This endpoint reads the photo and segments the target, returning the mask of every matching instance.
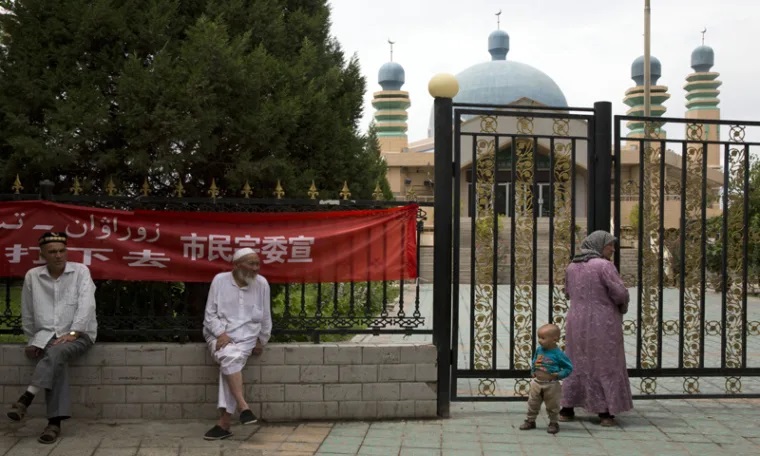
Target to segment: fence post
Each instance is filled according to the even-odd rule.
[[[452,288],[452,188],[453,184],[452,151],[453,98],[458,91],[458,83],[452,75],[438,74],[429,81],[429,92],[434,98],[435,148],[434,239],[433,341],[437,349],[437,414],[441,417],[450,417],[451,368]]]
[[[611,185],[612,163],[611,153],[612,143],[612,108],[610,102],[595,102],[594,107],[595,126],[594,131],[594,147],[588,153],[589,184],[588,207],[588,232],[599,230],[610,231],[611,205],[612,190]]]
[[[52,200],[52,198],[54,183],[47,179],[40,182],[40,196],[42,200]]]

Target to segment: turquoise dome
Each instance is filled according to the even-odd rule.
[[[378,74],[378,81],[383,90],[400,90],[405,82],[405,71],[401,65],[395,62],[388,62],[380,67]]]
[[[456,75],[460,90],[454,101],[458,103],[489,104],[507,105],[523,98],[527,98],[547,106],[568,107],[567,100],[559,87],[548,75],[533,67],[523,63],[506,60],[510,43],[509,35],[504,30],[496,30],[490,34],[488,39],[489,51],[493,60],[472,66]]]
[[[631,68],[631,77],[638,86],[644,86],[644,56],[640,56],[633,61]],[[650,83],[655,86],[662,73],[661,70],[661,62],[655,57],[650,55]]]
[[[494,60],[474,65],[455,76],[461,89],[453,101],[459,103],[488,104],[506,105],[517,101],[523,98],[527,98],[547,106],[568,107],[566,99],[560,88],[548,75],[529,65],[517,62],[505,60]]]
[[[459,91],[452,101],[459,103],[490,105],[506,105],[514,103],[521,99],[526,98],[549,107],[568,107],[567,101],[559,86],[547,75],[541,71],[527,64],[506,60],[510,47],[510,37],[504,30],[496,30],[488,36],[488,45],[492,60],[474,65],[456,75],[459,87]],[[428,135],[432,137],[434,129],[434,116],[431,108]]]
[[[714,64],[714,52],[712,48],[708,46],[703,45],[696,48],[691,55],[691,66],[695,72],[709,72]]]

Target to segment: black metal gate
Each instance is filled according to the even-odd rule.
[[[760,162],[751,158],[760,143],[747,139],[760,133],[760,122],[741,122],[725,120],[615,116],[614,157],[614,233],[621,241],[615,260],[626,283],[631,287],[631,308],[624,323],[624,333],[636,355],[627,358],[634,391],[643,398],[700,397],[760,397],[757,378],[760,374],[760,205]],[[620,134],[625,122],[634,133],[624,137]]]
[[[760,361],[752,358],[752,336],[757,336],[760,299],[751,297],[749,288],[757,258],[760,230],[750,228],[750,146],[733,127],[726,142],[698,136],[712,125],[738,123],[615,116],[614,130],[609,102],[599,102],[592,108],[552,108],[528,106],[472,106],[437,97],[435,111],[436,160],[434,338],[439,350],[439,415],[448,415],[448,400],[522,400],[527,396],[530,362],[536,346],[536,327],[549,321],[563,327],[569,303],[563,291],[565,267],[585,234],[598,228],[613,232],[622,241],[614,260],[631,290],[631,309],[624,324],[629,372],[636,397],[659,398],[689,396],[758,396],[759,391],[742,390],[741,377],[760,375]],[[661,140],[656,136],[664,122],[685,124],[686,137],[679,141]],[[645,134],[639,139],[621,138],[621,124],[626,121],[646,124]],[[717,146],[729,167],[710,167],[705,150]],[[670,142],[681,145],[674,151],[667,150]],[[718,293],[710,292],[710,279]]]

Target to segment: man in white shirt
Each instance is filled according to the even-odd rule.
[[[40,256],[47,264],[27,271],[22,289],[22,328],[29,342],[24,351],[29,358],[37,361],[30,385],[7,414],[11,420],[20,421],[25,417],[27,410],[35,396],[40,390],[45,390],[48,424],[38,439],[39,443],[51,444],[57,440],[61,431],[61,421],[70,417],[71,402],[69,392],[68,363],[84,354],[94,343],[97,333],[95,297],[95,287],[88,268],[82,264],[67,261],[67,237],[65,233],[47,232],[39,238]]]
[[[231,417],[239,408],[241,424],[250,424],[258,421],[244,398],[242,371],[250,354],[260,355],[271,334],[272,326],[270,303],[270,288],[266,279],[259,274],[260,262],[258,255],[251,248],[242,248],[233,254],[233,271],[217,274],[211,283],[205,311],[203,334],[213,358],[220,366],[218,407],[221,411],[218,423],[204,435],[205,440],[219,440],[231,436]]]

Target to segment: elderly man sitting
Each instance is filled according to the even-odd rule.
[[[270,306],[270,288],[266,279],[259,274],[260,262],[258,255],[251,248],[242,248],[233,254],[233,271],[217,274],[212,282],[206,304],[203,333],[213,358],[220,366],[218,406],[221,414],[218,423],[204,435],[205,440],[217,440],[226,438],[232,435],[230,430],[232,414],[239,408],[241,424],[250,424],[258,421],[244,398],[242,371],[250,354],[259,355],[270,338],[272,326]]]
[[[48,424],[37,440],[44,444],[54,444],[61,433],[61,422],[71,416],[71,405],[68,364],[86,353],[96,340],[97,330],[95,287],[88,268],[83,264],[68,261],[67,238],[66,233],[48,232],[39,237],[40,257],[45,261],[45,265],[32,268],[26,274],[22,289],[21,301],[22,325],[29,342],[24,350],[28,357],[36,361],[33,375],[27,389],[6,415],[13,421],[22,421],[32,401],[39,392],[44,391],[47,410]]]

